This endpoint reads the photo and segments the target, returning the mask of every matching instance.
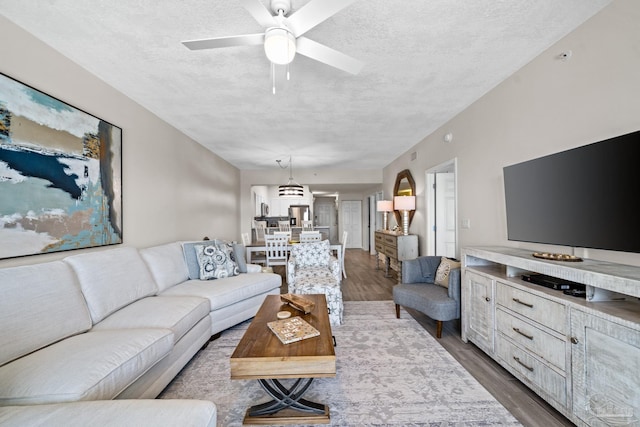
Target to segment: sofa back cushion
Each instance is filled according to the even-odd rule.
[[[154,280],[150,272],[137,249],[126,247],[87,253],[68,257],[63,260],[70,264],[78,277],[81,288],[87,302],[93,323],[97,323],[115,311],[141,298],[156,294],[158,290]]]
[[[70,336],[86,331],[92,327],[90,315],[78,282],[71,268],[61,260],[47,263],[0,269],[0,366],[24,355]]]
[[[199,279],[200,269],[197,257],[195,246],[198,245],[202,245],[211,244],[211,241],[197,241],[193,242],[182,242],[183,254],[187,266],[188,272],[188,278],[192,280]]]
[[[147,265],[158,287],[159,293],[177,284],[184,282],[189,278],[188,271],[181,244],[177,242],[166,244],[143,249],[140,250],[140,254]]]

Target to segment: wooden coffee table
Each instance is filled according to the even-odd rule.
[[[336,360],[333,339],[327,311],[326,298],[322,293],[303,296],[315,302],[315,308],[307,315],[282,302],[279,295],[268,295],[232,355],[230,361],[231,379],[257,379],[268,394],[272,397],[271,401],[253,406],[247,410],[244,420],[244,424],[330,423],[329,406],[307,400],[302,397],[316,377],[336,377]],[[279,311],[290,311],[292,316],[299,316],[321,332],[319,336],[288,344],[282,344],[276,335],[268,328],[267,323],[278,319],[275,314]],[[279,379],[290,379],[291,386],[283,384]]]

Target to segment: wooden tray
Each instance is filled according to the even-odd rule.
[[[572,255],[567,254],[549,253],[541,253],[535,252],[537,253],[533,253],[533,257],[549,260],[557,261],[574,262],[578,262],[582,261],[582,258]]]
[[[280,295],[281,300],[287,303],[294,308],[307,314],[311,312],[315,308],[315,303],[308,299],[298,295],[288,293]]]

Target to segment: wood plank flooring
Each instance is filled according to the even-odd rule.
[[[459,321],[445,322],[442,338],[437,341],[525,426],[537,427],[564,426],[573,426],[574,424],[553,408],[474,345],[461,341]],[[384,267],[380,262],[380,270],[375,269],[376,264],[375,257],[360,249],[347,249],[345,259],[345,269],[348,277],[342,281],[343,300],[351,301],[392,300],[392,287],[398,282],[394,271],[392,278],[385,278]],[[436,336],[436,325],[434,321],[421,313],[411,310],[407,310],[432,336]],[[286,285],[283,280],[282,292],[287,293]],[[284,270],[275,270],[280,274],[284,276]]]

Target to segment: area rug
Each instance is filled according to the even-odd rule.
[[[347,301],[344,305],[344,325],[332,328],[336,341],[337,377],[315,379],[305,397],[311,400],[326,403],[330,408],[331,426],[517,426],[522,425],[431,336],[403,309],[399,320],[395,318],[395,309],[392,301],[375,301],[371,302]],[[187,398],[212,400],[218,408],[217,426],[241,426],[246,409],[251,405],[269,400],[256,380],[229,380],[229,358],[249,323],[245,322],[226,331],[205,349],[196,355],[159,397],[164,399]]]

